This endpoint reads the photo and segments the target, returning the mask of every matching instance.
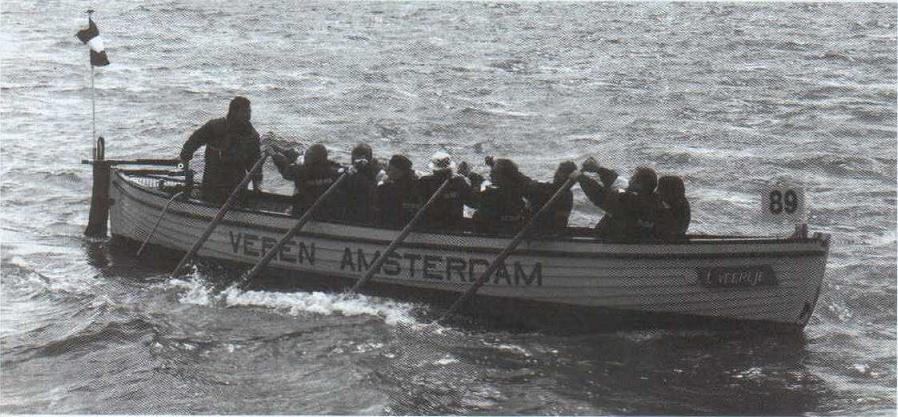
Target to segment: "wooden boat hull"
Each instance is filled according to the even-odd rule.
[[[828,236],[818,234],[812,238],[796,239],[746,238],[694,238],[682,243],[607,243],[588,238],[536,239],[525,241],[480,290],[477,304],[512,304],[533,306],[538,310],[596,311],[621,317],[641,317],[649,328],[660,317],[672,316],[725,321],[755,322],[802,328],[811,316],[819,293],[828,254]],[[393,293],[427,294],[432,298],[451,301],[471,284],[508,242],[508,238],[456,234],[412,233],[371,280],[376,288],[391,288]],[[275,256],[266,273],[286,285],[312,280],[339,287],[360,278],[399,231],[341,224],[312,222]],[[290,227],[296,220],[283,213],[236,209],[228,214],[199,252],[198,256],[252,266]],[[171,195],[136,183],[114,170],[110,187],[110,223],[113,236],[141,242],[149,235]],[[173,202],[149,241],[153,245],[185,253],[214,216],[218,208],[194,200]]]

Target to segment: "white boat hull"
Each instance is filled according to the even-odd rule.
[[[616,311],[681,315],[719,319],[773,323],[801,328],[808,322],[817,300],[828,254],[828,236],[818,235],[809,239],[733,238],[692,238],[689,242],[630,244],[599,242],[589,238],[575,238],[525,241],[479,292],[478,296],[581,308],[595,308]],[[483,236],[412,233],[372,279],[372,283],[461,294],[510,240]],[[342,281],[359,279],[399,231],[311,221],[273,260],[268,268],[299,282],[311,275]],[[228,213],[197,255],[252,266],[297,220],[279,213],[235,209]],[[111,234],[140,242],[146,240],[170,196],[135,184],[119,173],[113,172],[110,193],[113,203],[110,212]],[[186,253],[216,213],[217,208],[193,200],[173,202],[148,243]]]

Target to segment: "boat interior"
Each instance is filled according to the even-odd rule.
[[[180,171],[153,169],[117,169],[113,170],[130,182],[142,188],[171,198],[180,192],[186,192],[191,203],[213,207],[219,206],[201,200],[199,187],[190,185],[190,181],[185,181],[185,171]],[[671,241],[667,240],[611,241],[597,237],[593,228],[569,226],[564,232],[540,237],[545,239],[587,241],[615,243],[684,243],[704,241],[738,240],[758,243],[774,241],[780,242],[784,240],[799,241],[815,240],[817,237],[810,238],[806,235],[778,236],[715,235],[709,234],[689,234],[682,240]],[[292,205],[292,196],[267,192],[254,193],[248,191],[236,210],[254,211],[288,216]],[[470,218],[465,218],[465,224],[460,230],[420,230],[426,232],[437,232],[444,234],[484,237],[512,237],[512,235],[489,235],[473,232],[473,223]],[[371,223],[361,224],[328,219],[327,223],[383,228],[382,226]]]

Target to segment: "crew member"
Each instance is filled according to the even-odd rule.
[[[342,168],[339,164],[328,159],[328,152],[324,145],[317,143],[308,148],[303,156],[303,164],[297,164],[293,161],[298,157],[296,153],[273,153],[272,158],[279,171],[285,179],[294,181],[295,186],[291,214],[298,218],[324,194],[342,173]],[[320,220],[334,220],[342,217],[341,209],[345,206],[340,194],[337,190],[325,200],[316,212],[313,218]]]
[[[372,221],[375,203],[375,190],[379,181],[384,175],[380,162],[373,158],[373,152],[369,145],[360,143],[351,150],[351,165],[348,172],[348,176],[342,185],[342,194],[344,198],[344,205],[345,221],[355,223],[368,223]]]
[[[179,158],[186,168],[196,150],[205,145],[205,163],[201,187],[202,199],[221,205],[236,188],[251,169],[260,156],[260,137],[251,122],[251,109],[250,102],[246,97],[238,96],[230,101],[229,109],[226,117],[211,120],[193,133],[183,145]],[[253,187],[256,192],[260,191],[263,176],[261,168],[252,178]]]
[[[407,225],[423,205],[419,190],[418,176],[412,168],[412,163],[406,156],[395,154],[389,161],[386,171],[386,177],[377,187],[375,194],[375,215],[376,223],[385,227],[399,229]]]
[[[635,241],[654,238],[655,224],[659,213],[663,207],[660,199],[655,192],[657,184],[657,175],[653,169],[639,166],[629,180],[629,187],[625,190],[616,190],[600,183],[587,175],[578,175],[578,181],[589,200],[607,213],[595,228],[598,236],[614,240]],[[584,164],[583,171],[591,171],[593,167]]]
[[[431,158],[430,167],[433,173],[422,177],[419,179],[422,201],[427,201],[448,177],[451,181],[443,192],[425,212],[422,221],[422,228],[451,231],[464,229],[464,206],[476,207],[476,197],[469,179],[462,175],[456,175],[454,171],[456,167],[449,154],[443,151],[437,151]],[[473,185],[479,188],[480,183]],[[459,172],[465,175],[469,172]]]
[[[495,159],[487,156],[487,164],[491,166],[490,177],[491,184],[480,191],[477,210],[473,216],[474,227],[476,232],[490,234],[514,234],[522,227],[526,214],[525,192],[532,181],[521,173],[515,163],[508,159]]]
[[[573,192],[568,188],[541,218],[536,220],[536,230],[539,235],[553,235],[564,234],[567,229],[569,218],[573,205]],[[530,212],[534,215],[547,203],[555,193],[567,180],[570,175],[578,169],[573,161],[565,161],[560,163],[556,171],[552,182],[542,182],[534,181],[530,184],[528,193],[530,208]]]
[[[657,192],[663,204],[663,210],[660,211],[656,225],[655,235],[659,238],[667,240],[675,240],[684,239],[691,219],[691,212],[689,203],[685,195],[685,187],[682,179],[677,176],[663,176],[658,181]]]

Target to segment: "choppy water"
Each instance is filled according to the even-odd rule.
[[[85,19],[80,1],[4,2],[0,19],[2,122],[2,304],[0,308],[0,412],[20,413],[655,414],[894,414],[896,377],[896,4],[435,3],[301,3],[260,6],[160,2],[147,6],[105,1],[96,17],[113,65],[97,70],[98,130],[108,138],[108,157],[174,157],[189,132],[207,119],[223,115],[229,98],[238,93],[252,98],[257,129],[325,142],[345,154],[357,141],[369,141],[381,157],[403,151],[418,164],[440,146],[472,162],[489,153],[514,158],[530,175],[547,179],[558,160],[593,155],[626,173],[640,163],[684,175],[693,208],[693,230],[720,233],[769,233],[753,219],[761,187],[784,178],[803,185],[810,201],[810,229],[834,234],[834,242],[818,307],[802,337],[788,339],[695,331],[635,332],[570,336],[478,329],[422,326],[431,307],[386,299],[304,292],[222,291],[210,285],[212,270],[202,269],[182,281],[167,278],[167,269],[84,239],[91,172],[78,162],[90,152],[90,96],[86,49],[72,36]],[[598,214],[578,192],[574,224],[590,225]],[[290,190],[268,171],[268,188]]]

